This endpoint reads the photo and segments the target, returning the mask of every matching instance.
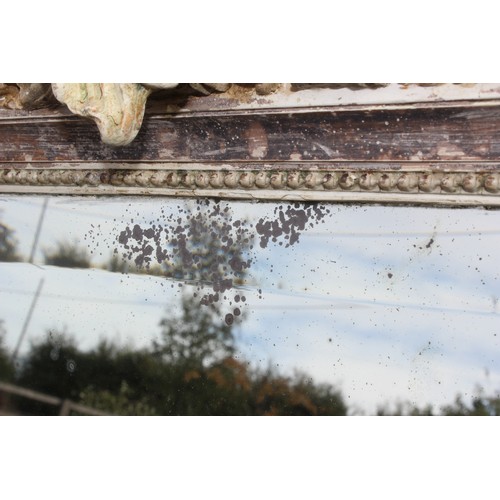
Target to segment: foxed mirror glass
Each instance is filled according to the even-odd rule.
[[[500,211],[488,209],[348,204],[226,201],[196,199],[4,195],[0,196],[0,408],[4,414],[247,415],[497,414],[500,404],[499,296],[500,288],[497,250],[500,245]]]

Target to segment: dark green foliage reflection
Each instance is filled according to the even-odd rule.
[[[284,377],[270,369],[261,371],[250,368],[245,361],[234,356],[233,338],[227,325],[207,324],[207,317],[199,324],[196,317],[192,323],[184,322],[184,338],[198,340],[181,348],[178,341],[172,333],[176,323],[166,318],[162,322],[162,339],[148,349],[134,350],[103,342],[89,351],[81,351],[66,332],[50,332],[44,341],[33,345],[14,379],[17,384],[48,394],[72,400],[112,414],[131,415],[343,415],[348,411],[342,397],[333,387],[317,385],[304,376]],[[40,415],[56,414],[58,410],[43,404],[20,399],[15,402],[17,408],[24,413]]]

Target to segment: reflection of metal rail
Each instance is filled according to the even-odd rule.
[[[60,407],[59,415],[62,416],[69,415],[73,411],[82,415],[103,416],[107,414],[98,410],[76,403],[68,399],[63,399],[14,385],[2,382],[0,382],[0,392],[28,398],[39,402]]]

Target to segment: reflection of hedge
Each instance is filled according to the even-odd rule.
[[[14,231],[6,225],[0,221],[0,261],[7,262],[16,262],[21,260],[21,258],[18,254],[17,245],[17,241],[14,235]]]
[[[91,264],[91,259],[86,248],[78,246],[78,243],[63,242],[59,242],[54,249],[44,250],[44,260],[45,264],[69,268],[89,268]]]
[[[80,393],[80,403],[86,406],[114,415],[139,415],[141,416],[156,415],[155,409],[149,405],[146,397],[139,400],[134,400],[130,389],[127,383],[123,380],[118,393],[107,390],[96,390],[94,387],[90,386]]]
[[[442,415],[443,416],[500,416],[500,397],[496,396],[492,397],[485,395],[479,386],[470,403],[465,402],[462,395],[457,395],[453,403],[443,406],[439,409],[435,409],[430,405],[425,405],[422,407],[418,407],[409,403],[397,403],[395,409],[383,408],[379,408],[378,415],[399,415],[422,416]]]

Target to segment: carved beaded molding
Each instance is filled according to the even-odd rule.
[[[4,168],[0,169],[0,193],[80,194],[107,195],[112,194],[186,196],[206,196],[239,199],[336,201],[365,201],[387,203],[419,203],[465,205],[483,205],[500,206],[500,174],[499,170],[484,172],[442,172],[423,170],[351,170],[313,169],[308,170],[278,169],[273,170],[251,169],[232,170],[214,167],[186,169],[133,169],[89,168]]]
[[[356,202],[382,203],[500,206],[500,167],[498,149],[500,145],[500,84],[434,84],[430,86],[413,84],[257,84],[189,84],[189,89],[173,84],[0,84],[0,107],[4,107],[2,121],[6,153],[0,160],[0,193],[174,196],[207,197],[240,199]],[[150,155],[133,154],[115,155],[99,146],[88,155],[73,146],[81,135],[88,142],[90,131],[73,126],[77,121],[67,110],[51,109],[58,101],[66,104],[70,112],[96,121],[104,143],[119,147],[132,143],[141,126],[147,99],[154,90],[158,93],[147,115],[156,126],[163,117],[167,122],[180,113],[196,127],[206,127],[205,115],[234,121],[220,133],[224,140],[231,130],[243,130],[241,141],[233,148],[239,153],[226,160],[203,151],[205,143],[197,136],[197,149],[191,150],[189,127],[185,133],[181,121],[165,143],[165,149]],[[276,136],[284,143],[296,140],[303,132],[310,143],[325,132],[328,145],[341,140],[344,147],[359,130],[360,136],[373,145],[380,136],[385,146],[376,152],[345,148],[339,154],[304,161],[299,151],[283,157]],[[328,114],[329,126],[316,130],[307,128],[310,121],[297,119],[292,126],[285,119],[274,130],[273,143],[249,117],[269,114],[270,110],[279,118],[287,111],[297,114],[318,111],[323,119]],[[414,127],[396,129],[393,138],[387,136],[385,128],[390,122],[348,122],[353,111],[368,116],[372,113],[394,113],[397,108],[418,121]],[[339,128],[340,108],[348,112],[346,124],[352,128],[339,139],[332,136]],[[146,146],[163,144],[162,134],[152,127]],[[420,108],[427,110],[435,107],[441,109],[431,120],[414,112]],[[46,120],[50,125],[39,142],[37,136],[38,124]],[[400,150],[393,156],[382,152],[393,140]],[[259,153],[271,144],[276,149],[267,156]],[[171,89],[177,89],[182,99],[172,100]],[[67,123],[70,133],[57,137]],[[435,127],[421,136],[428,122]],[[417,146],[420,142],[425,146],[423,156]],[[219,144],[212,139],[210,148],[217,149]],[[166,92],[169,96],[165,103],[159,98]],[[467,148],[458,147],[462,139]],[[176,144],[179,136],[185,143]],[[131,146],[141,148],[140,141]],[[37,112],[27,111],[47,107]]]

